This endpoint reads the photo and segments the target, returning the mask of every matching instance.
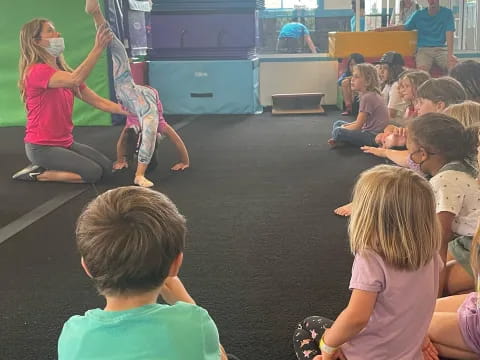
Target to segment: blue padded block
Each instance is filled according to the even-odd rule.
[[[166,114],[252,114],[261,112],[262,108],[259,102],[259,63],[257,58],[253,60],[201,61],[149,61],[149,84],[158,90]]]

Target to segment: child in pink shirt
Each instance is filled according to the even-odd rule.
[[[351,250],[355,256],[350,284],[352,292],[348,305],[333,323],[322,317],[314,316],[305,319],[295,331],[293,341],[297,358],[301,360],[325,360],[336,359],[341,353],[349,360],[423,360],[422,347],[434,308],[439,284],[439,274],[443,264],[438,254],[440,242],[440,229],[436,219],[434,194],[428,182],[411,170],[387,165],[379,165],[363,173],[355,186],[352,206],[363,210],[353,212],[349,228]]]

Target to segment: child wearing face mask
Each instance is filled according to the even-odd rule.
[[[431,112],[443,112],[449,105],[456,104],[463,102],[466,98],[466,94],[464,89],[460,83],[454,79],[449,77],[442,77],[442,78],[426,80],[418,89],[415,107],[418,115],[422,115]],[[379,157],[386,158],[398,165],[404,167],[408,167],[422,175],[425,176],[417,164],[410,159],[408,150],[399,150],[368,146],[363,146],[361,149],[366,153],[374,155]],[[349,203],[334,210],[334,213],[341,216],[350,216],[352,209],[351,204]],[[406,137],[407,133],[404,129],[399,128],[395,130],[397,135]]]
[[[476,180],[478,173],[476,161],[479,142],[478,135],[478,127],[472,127],[466,128],[457,120],[444,114],[434,113],[428,113],[413,120],[408,128],[407,146],[411,161],[415,163],[421,171],[431,178],[430,183],[435,193],[437,215],[442,227],[442,240],[440,254],[443,260],[447,261],[447,248],[452,261],[447,262],[447,268],[442,274],[440,281],[440,293],[452,294],[473,289],[474,285],[474,280],[469,261],[472,237],[477,227],[480,216],[480,186]]]

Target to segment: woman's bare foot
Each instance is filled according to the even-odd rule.
[[[134,184],[142,187],[149,188],[153,186],[155,184],[143,176],[135,176],[134,183]]]
[[[352,211],[352,205],[353,204],[349,203],[334,210],[334,213],[340,216],[342,216],[347,217],[351,215]]]
[[[128,162],[124,161],[116,161],[113,165],[113,170],[116,171],[126,168],[128,168]]]
[[[86,0],[85,9],[85,11],[86,13],[91,15],[95,13],[100,10],[100,6],[99,5],[98,0]]]

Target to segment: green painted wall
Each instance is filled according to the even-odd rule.
[[[82,62],[94,44],[95,32],[93,21],[84,11],[84,1],[78,0],[23,0],[19,1],[0,1],[0,126],[25,125],[26,117],[23,104],[20,99],[17,84],[18,76],[19,40],[19,32],[22,25],[35,17],[42,17],[50,19],[65,39],[65,57],[70,66],[74,68]],[[94,108],[75,98],[74,121],[75,125],[111,125],[111,116]],[[87,80],[87,85],[100,95],[108,98],[109,94],[106,52],[99,61]]]

